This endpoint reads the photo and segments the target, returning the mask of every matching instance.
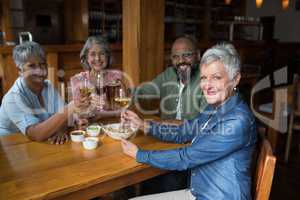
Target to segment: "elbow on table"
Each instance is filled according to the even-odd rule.
[[[41,131],[39,131],[34,128],[31,128],[31,127],[27,129],[26,134],[29,139],[33,141],[40,142],[42,142],[46,140],[48,138],[44,136],[46,135]]]
[[[30,140],[38,142],[42,142],[46,140],[48,138],[45,138],[38,135],[40,134],[27,134],[27,136]]]

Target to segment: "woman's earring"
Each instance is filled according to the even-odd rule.
[[[23,68],[21,68],[18,73],[19,73],[19,75],[21,78],[24,74],[24,72]]]

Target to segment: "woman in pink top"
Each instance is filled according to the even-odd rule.
[[[119,83],[122,78],[122,72],[118,70],[107,69],[110,65],[112,60],[111,53],[108,42],[104,38],[100,36],[90,36],[87,40],[83,48],[80,53],[80,57],[81,63],[85,71],[75,75],[71,78],[71,82],[72,94],[74,101],[87,102],[87,107],[84,109],[77,109],[77,114],[79,118],[86,118],[97,117],[112,115],[119,113],[115,111],[111,110],[107,102],[105,91],[105,87],[108,85]],[[85,92],[83,88],[88,88]]]

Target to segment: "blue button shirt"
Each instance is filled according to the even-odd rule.
[[[182,170],[191,169],[191,192],[199,200],[251,200],[251,173],[250,169],[253,150],[256,142],[256,127],[255,120],[248,107],[240,98],[237,94],[227,100],[221,107],[215,110],[210,106],[203,112],[194,119],[186,122],[182,126],[170,125],[165,125],[154,123],[150,124],[149,134],[153,135],[161,140],[170,142],[183,143],[191,142],[190,144],[182,148],[167,150],[154,151],[138,150],[137,157],[138,162],[149,164],[155,167],[172,170]]]
[[[39,101],[38,96],[31,91],[27,86],[25,81],[23,77],[19,77],[14,84],[6,94],[3,99],[2,104],[0,108],[0,135],[4,135],[12,133],[21,132],[24,134],[26,133],[26,129],[30,126],[41,122],[47,119],[54,114],[60,110],[64,105],[64,104],[59,95],[52,85],[48,79],[44,83],[44,87],[42,91],[42,96],[44,101],[45,107],[42,107]]]

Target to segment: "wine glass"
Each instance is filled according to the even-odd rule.
[[[117,93],[114,99],[115,103],[123,110],[126,110],[130,105],[132,97],[131,95],[131,91],[129,89],[128,90],[124,84],[121,84],[121,86],[117,91]],[[128,128],[128,124],[126,123],[121,123],[121,131],[123,132]]]
[[[92,85],[86,77],[82,77],[81,82],[80,80],[79,90],[80,94],[80,98],[84,98],[88,97],[93,93],[94,89],[93,85]],[[77,113],[80,118],[87,118],[91,117],[90,106],[88,106],[84,108],[77,108]]]
[[[96,80],[95,91],[96,94],[99,98],[96,104],[96,110],[99,111],[103,111],[104,107],[105,99],[104,82],[104,76],[102,72],[98,72],[96,76]]]
[[[79,87],[81,97],[86,97],[90,96],[93,91],[93,87],[92,86],[89,82],[89,80],[85,77],[83,77],[80,83],[80,89]]]

